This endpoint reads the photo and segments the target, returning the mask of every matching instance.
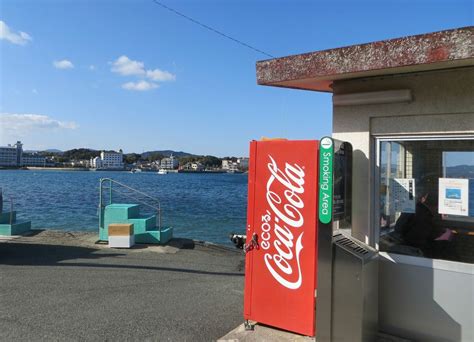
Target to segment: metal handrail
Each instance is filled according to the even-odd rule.
[[[147,206],[153,209],[157,209],[159,207],[150,204],[141,200],[140,199],[125,192],[120,191],[116,189],[113,189],[113,191],[130,198],[142,205]],[[105,187],[107,188],[102,188],[106,190],[109,188]]]
[[[130,198],[135,200],[140,204],[147,206],[157,211],[158,217],[158,227],[161,232],[161,204],[159,199],[151,196],[143,192],[133,188],[127,185],[109,178],[100,178],[100,188],[99,209],[102,209],[104,207],[103,200],[103,190],[108,188],[109,192],[109,204],[113,203],[112,199],[112,195],[113,191]],[[139,199],[138,198],[127,193],[113,188],[114,184],[124,188],[135,193],[145,197],[150,200],[154,201],[158,204],[156,205],[151,204]],[[105,182],[109,183],[109,187],[104,187]]]

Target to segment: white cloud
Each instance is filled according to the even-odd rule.
[[[141,81],[135,82],[129,82],[122,85],[122,88],[128,90],[141,91],[145,91],[157,88],[160,86],[154,83],[142,80]]]
[[[133,60],[124,55],[122,55],[112,63],[111,71],[119,74],[123,76],[134,76],[142,78],[142,80],[135,82],[129,82],[122,85],[122,88],[129,90],[137,90],[141,91],[153,89],[158,87],[158,84],[144,80],[143,79],[147,78],[152,81],[158,82],[173,81],[177,78],[175,75],[169,72],[157,68],[152,70],[152,69],[146,70],[143,62],[139,61]]]
[[[14,44],[21,45],[25,45],[30,41],[32,40],[32,37],[28,34],[24,32],[20,31],[16,32],[12,32],[8,26],[5,22],[0,20],[0,39],[3,40],[3,39],[8,41]]]
[[[130,60],[127,56],[123,55],[118,58],[117,60],[112,63],[112,67],[111,71],[126,76],[133,75],[140,76],[145,74],[144,63],[138,61]]]
[[[150,79],[154,81],[174,81],[176,78],[176,76],[167,71],[163,71],[159,69],[156,69],[152,70],[147,70],[146,72],[146,76]]]
[[[77,129],[78,125],[74,122],[67,122],[54,119],[46,115],[32,114],[0,113],[0,124],[1,130],[6,137],[12,137],[15,139],[39,131],[43,132],[48,131],[54,131],[72,129]]]
[[[89,65],[88,69],[92,71],[96,70],[96,66],[94,65]]]
[[[65,60],[55,61],[53,62],[53,66],[58,69],[69,69],[74,68],[74,66],[72,62],[68,60],[64,59]]]

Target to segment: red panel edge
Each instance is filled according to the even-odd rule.
[[[317,284],[318,266],[319,268],[318,261],[318,240],[319,218],[319,209],[318,211],[319,205],[319,150],[320,148],[319,143],[319,139],[316,142],[316,196],[315,207],[314,209],[316,214],[315,221],[315,262],[314,260],[315,266],[315,272],[314,287],[317,292]],[[316,324],[316,313],[317,297],[314,297],[313,306],[314,306],[312,319],[314,323],[312,329],[312,336],[316,336],[317,329]]]
[[[246,236],[248,241],[252,240],[252,235],[254,231],[254,213],[253,211],[255,199],[255,189],[256,165],[257,145],[257,141],[251,141],[250,144],[249,163],[248,178],[248,195]],[[245,291],[251,291],[252,287],[252,261],[253,255],[251,252],[250,255],[246,255],[245,262],[245,276],[244,299],[244,319],[248,319],[251,314],[251,294],[245,294]]]

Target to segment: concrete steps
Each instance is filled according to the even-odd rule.
[[[130,218],[137,217],[139,216],[139,205],[133,204],[110,204],[105,207],[105,210],[106,218],[108,217],[113,219],[120,220],[126,220]]]
[[[10,212],[4,212],[0,213],[0,235],[7,236],[20,235],[27,232],[31,230],[31,221],[17,221],[17,211],[12,211]]]
[[[135,233],[144,233],[149,230],[152,230],[156,228],[156,215],[152,215],[154,216],[136,218],[132,218],[128,220],[129,223],[133,223],[134,225],[134,229]]]
[[[10,223],[10,219],[12,219],[12,222],[15,222],[16,220],[16,211],[11,211],[13,212],[4,212],[0,213],[0,224],[8,224]]]
[[[26,221],[18,222],[18,221],[11,224],[7,224],[7,223],[0,224],[0,235],[12,236],[13,235],[20,235],[27,232],[31,230],[31,221]]]
[[[110,224],[123,223],[132,223],[134,227],[135,243],[141,243],[166,244],[172,237],[173,228],[169,227],[162,227],[161,232],[157,226],[157,219],[156,215],[146,216],[140,214],[139,205],[133,204],[110,204],[101,210],[101,219],[99,231],[99,239],[102,241],[108,241],[108,227]]]
[[[172,227],[162,227],[161,231],[157,230],[151,230],[144,232],[146,233],[141,233],[135,234],[135,242],[138,243],[148,243],[152,244],[156,243],[159,244],[163,244],[168,242],[172,239],[173,231]]]

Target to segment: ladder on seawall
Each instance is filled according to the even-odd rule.
[[[161,232],[161,204],[159,199],[155,197],[149,195],[143,192],[110,178],[101,178],[100,181],[99,208],[99,213],[107,205],[114,204],[113,200],[114,198],[113,193],[119,194],[125,197],[133,200],[140,204],[152,209],[155,211],[158,219],[158,227]],[[107,196],[103,191],[108,191]]]

